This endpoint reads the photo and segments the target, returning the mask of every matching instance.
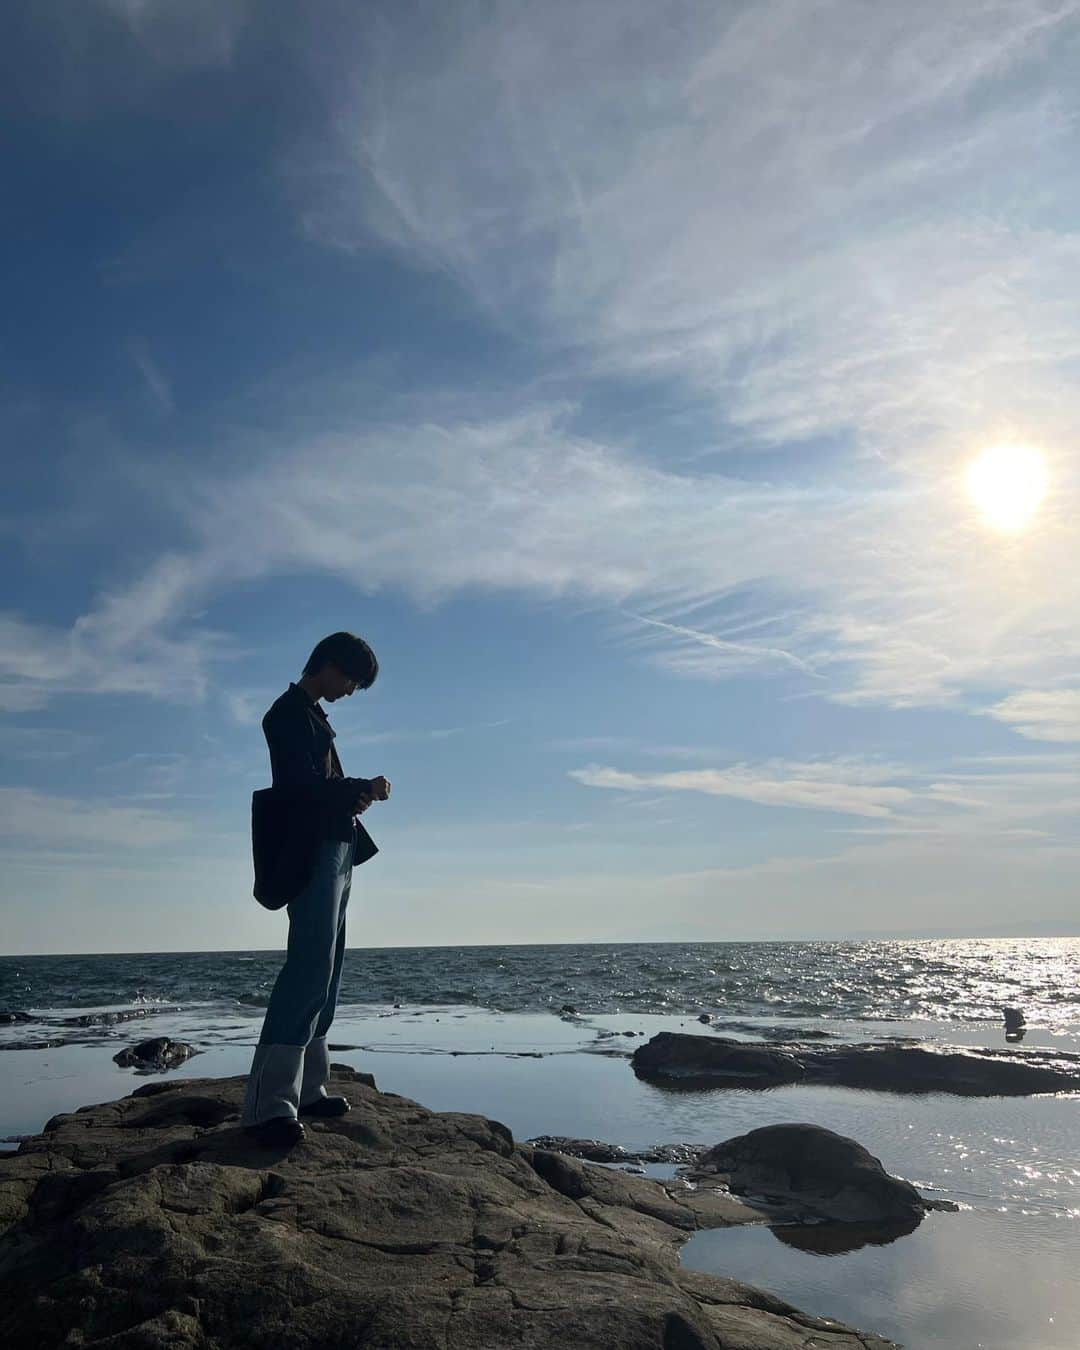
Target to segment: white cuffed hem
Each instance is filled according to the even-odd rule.
[[[304,1046],[259,1044],[256,1048],[247,1084],[241,1122],[244,1126],[259,1124],[273,1118],[283,1116],[295,1118],[298,1110],[304,1065]]]
[[[299,1100],[301,1106],[307,1106],[319,1099],[327,1096],[326,1087],[330,1077],[330,1068],[329,1053],[326,1037],[319,1037],[312,1040],[304,1050],[303,1074]]]

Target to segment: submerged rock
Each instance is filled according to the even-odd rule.
[[[940,1203],[925,1199],[910,1183],[887,1173],[880,1161],[855,1140],[816,1125],[798,1123],[762,1127],[726,1141],[701,1154],[691,1175],[722,1180],[734,1193],[785,1206],[795,1205],[807,1217],[859,1224],[919,1220],[928,1210],[941,1207]]]
[[[165,1037],[156,1037],[128,1048],[113,1056],[114,1062],[123,1067],[131,1067],[143,1072],[161,1072],[177,1066],[196,1054],[202,1053],[196,1047]]]
[[[867,1044],[816,1048],[795,1044],[780,1047],[731,1041],[712,1036],[661,1032],[636,1050],[631,1060],[638,1076],[674,1087],[773,1087],[792,1082],[833,1085],[903,1093],[942,1093],[980,1096],[1037,1094],[1080,1090],[1080,1056],[1058,1052],[1001,1050],[938,1049],[916,1044]]]
[[[123,1099],[53,1118],[50,1131],[24,1141],[17,1154],[0,1158],[0,1343],[8,1350],[102,1344],[121,1350],[323,1350],[332,1345],[358,1350],[612,1350],[889,1350],[887,1341],[799,1311],[780,1299],[740,1283],[679,1268],[677,1248],[696,1228],[757,1220],[754,1211],[728,1195],[635,1177],[515,1142],[505,1126],[480,1116],[432,1112],[404,1097],[380,1093],[337,1064],[331,1089],[352,1099],[349,1114],[309,1125],[306,1140],[290,1151],[260,1147],[238,1128],[245,1078],[161,1081]]]

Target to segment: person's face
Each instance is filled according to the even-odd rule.
[[[358,687],[355,679],[341,671],[336,665],[331,664],[326,667],[325,693],[324,697],[329,701],[335,701],[340,698],[350,696]]]

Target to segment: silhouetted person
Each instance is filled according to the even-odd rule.
[[[271,759],[273,787],[254,795],[278,813],[256,831],[256,811],[253,803],[253,834],[256,857],[256,897],[273,909],[287,902],[289,921],[287,958],[272,991],[248,1080],[242,1122],[246,1130],[268,1143],[293,1144],[304,1137],[300,1116],[337,1116],[350,1109],[346,1098],[325,1093],[330,1074],[327,1035],[335,1012],[345,946],[345,919],[354,863],[363,862],[377,850],[357,818],[372,802],[390,797],[390,783],[382,775],[373,779],[345,778],[334,744],[335,734],[318,700],[332,702],[373,685],[379,666],[368,644],[353,634],[339,631],[315,646],[299,680],[277,699],[261,720]]]

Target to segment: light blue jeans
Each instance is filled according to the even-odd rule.
[[[289,929],[286,961],[274,984],[248,1080],[243,1113],[243,1125],[256,1124],[276,1116],[296,1116],[298,1109],[326,1095],[325,1087],[329,1077],[329,1057],[326,1038],[336,1010],[345,946],[345,916],[351,889],[353,842],[328,840],[318,846],[311,877],[302,892],[287,906]]]

